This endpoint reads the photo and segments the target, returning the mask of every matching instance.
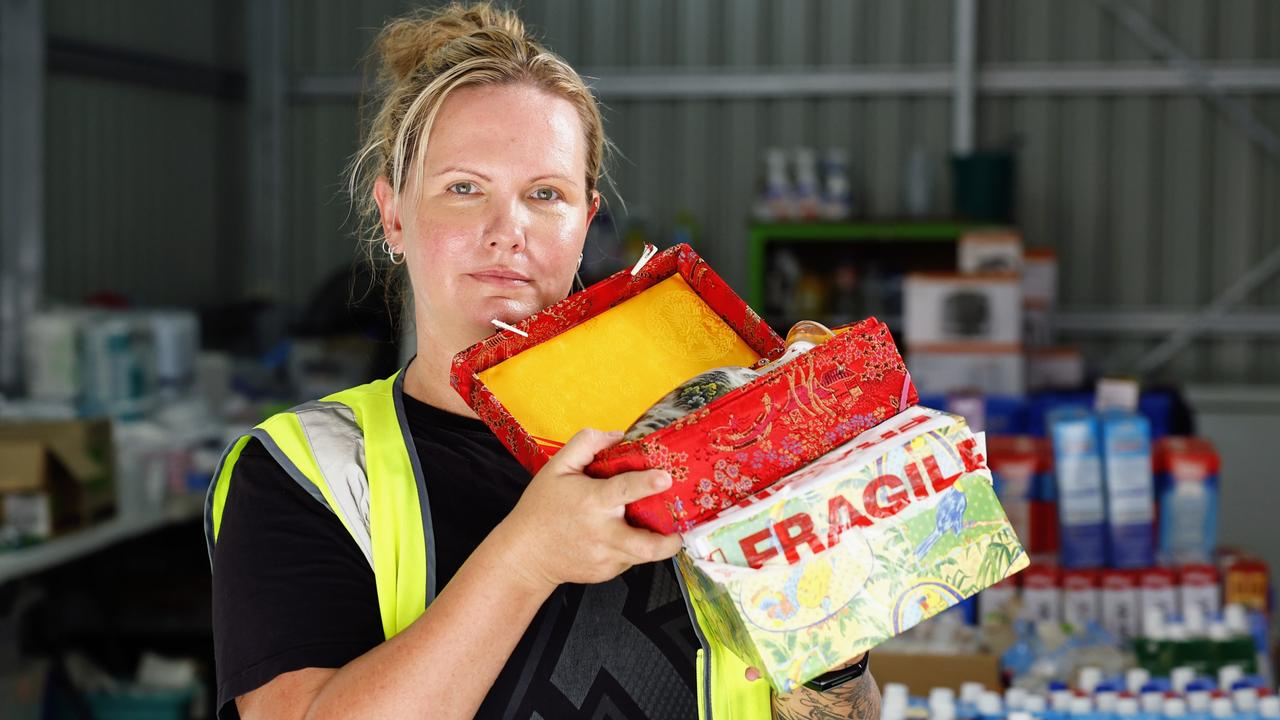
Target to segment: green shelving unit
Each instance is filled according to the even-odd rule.
[[[965,232],[985,225],[952,221],[865,221],[861,222],[783,222],[754,224],[750,226],[748,269],[749,276],[748,301],[757,312],[763,312],[765,300],[764,294],[768,246],[777,243],[855,243],[896,241],[913,242],[954,242]]]

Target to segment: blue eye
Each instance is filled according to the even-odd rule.
[[[464,182],[455,183],[449,187],[450,191],[463,195],[470,194],[476,189],[474,183],[464,181]],[[465,188],[460,191],[459,188]]]
[[[540,188],[534,192],[534,196],[538,199],[548,201],[557,199],[559,197],[558,192],[551,188]]]

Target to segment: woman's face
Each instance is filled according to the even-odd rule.
[[[426,146],[422,176],[414,178],[397,203],[387,183],[380,180],[376,192],[389,245],[405,253],[420,331],[455,352],[495,332],[491,319],[513,323],[564,298],[570,291],[587,230],[599,199],[585,187],[586,145],[582,125],[571,102],[531,85],[468,86],[451,92],[437,114]]]

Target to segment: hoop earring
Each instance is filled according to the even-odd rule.
[[[585,286],[579,274],[576,271],[574,275],[574,280],[578,291],[585,291]]]
[[[382,246],[390,261],[393,265],[400,265],[405,262],[404,253],[402,252],[397,254],[392,248],[387,240],[384,239]],[[397,255],[399,258],[397,261]]]

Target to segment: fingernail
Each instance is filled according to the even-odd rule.
[[[662,472],[655,481],[655,486],[661,488],[665,488],[670,486],[672,482],[672,476],[667,472]]]

